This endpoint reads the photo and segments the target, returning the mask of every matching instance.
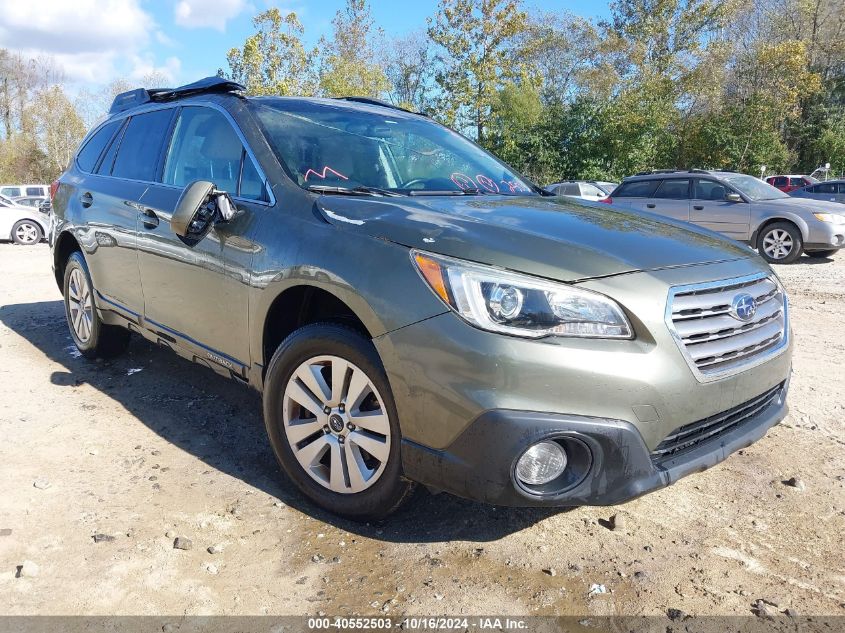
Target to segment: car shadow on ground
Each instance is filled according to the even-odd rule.
[[[316,507],[301,495],[281,471],[267,441],[262,415],[260,395],[247,387],[217,375],[209,369],[185,360],[134,335],[126,354],[109,361],[90,361],[78,355],[70,339],[61,300],[0,306],[0,321],[65,369],[54,371],[50,379],[53,385],[71,388],[85,383],[107,395],[162,438],[197,457],[214,469],[241,480],[308,515],[347,531],[378,540],[413,543],[458,540],[477,542],[496,540],[568,509],[499,508],[421,489],[399,512],[377,524],[361,524],[339,518]],[[91,415],[109,415],[108,411],[94,410]]]

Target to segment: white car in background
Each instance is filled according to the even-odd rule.
[[[18,244],[30,245],[39,243],[46,235],[49,224],[49,217],[41,212],[39,208],[17,204],[7,197],[0,194],[0,240],[10,240]]]
[[[11,199],[21,197],[39,197],[49,199],[50,191],[49,185],[37,184],[19,184],[15,185],[9,184],[2,184],[0,187],[0,195],[4,196]]]
[[[610,194],[619,184],[603,181],[565,181],[546,186],[546,190],[556,195],[560,195],[594,201],[598,201],[607,198]]]

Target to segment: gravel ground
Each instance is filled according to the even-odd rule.
[[[1,244],[0,253],[0,386],[0,602],[7,614],[361,614],[666,615],[671,608],[690,614],[749,614],[758,598],[804,614],[845,615],[845,365],[845,253],[831,260],[809,260],[776,269],[790,293],[796,346],[789,416],[759,442],[712,469],[620,507],[544,511],[497,508],[421,491],[400,514],[378,526],[345,522],[311,507],[281,475],[265,439],[259,395],[134,337],[127,355],[110,362],[91,363],[73,353],[46,245],[27,248]],[[609,519],[618,513],[625,517],[614,530]],[[795,476],[798,487],[783,483]]]

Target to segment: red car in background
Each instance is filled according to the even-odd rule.
[[[801,175],[777,175],[765,178],[767,183],[786,193],[799,188],[820,182],[811,176]]]

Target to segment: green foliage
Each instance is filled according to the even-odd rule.
[[[333,40],[322,38],[318,47],[321,52],[319,87],[322,94],[335,97],[346,96],[364,96],[377,97],[389,89],[389,85],[383,69],[376,63],[373,39],[382,35],[380,30],[375,28],[367,0],[347,0],[344,10],[338,12],[333,21]]]
[[[520,0],[441,0],[437,15],[429,21],[428,35],[438,47],[438,68],[436,80],[442,92],[438,109],[441,117],[450,124],[462,129],[471,128],[477,140],[482,144],[490,123],[498,91],[507,81],[517,79],[521,73],[514,39],[527,27],[527,14],[522,9]]]
[[[301,40],[304,30],[295,13],[291,12],[284,15],[275,7],[256,15],[252,22],[257,31],[247,38],[242,48],[233,48],[226,54],[230,70],[227,76],[233,80],[243,84],[249,93],[255,95],[311,95],[315,89],[315,78],[311,69],[313,53],[306,50]]]

